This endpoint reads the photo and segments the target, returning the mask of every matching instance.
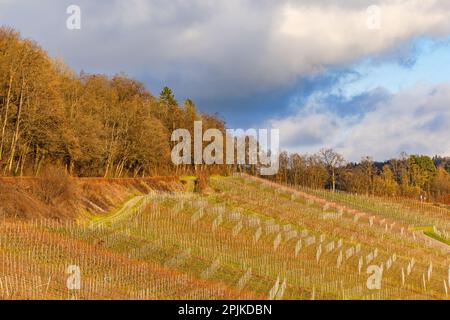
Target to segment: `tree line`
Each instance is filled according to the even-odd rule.
[[[188,129],[194,136],[194,121],[202,120],[204,130],[215,127],[225,134],[225,122],[216,115],[199,113],[193,101],[189,99],[180,104],[169,87],[164,87],[158,97],[153,96],[143,84],[122,74],[111,77],[99,74],[75,73],[61,61],[53,59],[33,41],[21,38],[20,34],[11,28],[1,27],[0,32],[0,175],[17,176],[37,176],[45,165],[54,164],[64,168],[72,176],[118,177],[139,177],[153,175],[198,173],[229,173],[235,171],[257,174],[257,166],[237,165],[232,166],[220,165],[172,165],[170,154],[174,144],[171,140],[171,133],[178,128]],[[277,175],[270,178],[279,182],[312,188],[324,188],[371,195],[445,198],[450,201],[450,158],[407,155],[381,163],[374,162],[369,156],[356,163],[347,163],[341,155],[330,149],[325,149],[314,155],[289,154],[283,151],[279,158],[280,169]]]
[[[399,158],[383,162],[376,162],[370,157],[363,157],[359,163],[347,163],[343,156],[331,149],[323,149],[317,153],[312,155],[289,154],[283,151],[280,156],[280,169],[278,175],[272,178],[278,182],[292,185],[318,189],[322,188],[334,191],[339,190],[358,194],[382,196],[397,196],[412,197],[426,200],[431,198],[450,203],[450,158],[436,156],[432,158],[425,155],[411,155],[401,154]]]
[[[224,122],[214,115],[200,114],[192,100],[185,100],[181,105],[177,102],[171,89],[165,86],[159,97],[152,96],[141,83],[122,74],[109,77],[103,75],[82,73],[76,74],[61,61],[53,59],[33,41],[21,38],[19,33],[12,29],[3,27],[0,32],[0,175],[38,175],[43,166],[49,163],[64,166],[71,175],[115,177],[163,174],[180,168],[173,168],[170,161],[171,143],[170,135],[175,128],[185,128],[192,131],[194,121],[201,120],[205,129],[216,128],[224,130],[225,126]]]

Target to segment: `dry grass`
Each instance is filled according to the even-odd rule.
[[[182,187],[176,177],[156,177],[140,179],[112,179],[90,178],[70,178],[64,170],[53,167],[46,167],[39,177],[32,177],[14,178],[6,177],[0,178],[0,218],[37,219],[75,220],[82,213],[88,211],[94,214],[104,214],[112,210],[131,197],[140,194],[145,194],[152,190],[159,190],[169,192],[181,190]]]

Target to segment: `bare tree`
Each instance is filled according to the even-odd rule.
[[[339,154],[332,149],[323,149],[319,151],[319,156],[328,170],[331,177],[332,187],[333,192],[335,192],[336,188],[336,180],[337,170],[342,166],[345,164],[345,160],[342,155]]]
[[[364,186],[366,195],[372,194],[373,196],[374,192],[374,179],[376,171],[376,169],[374,165],[374,162],[372,158],[368,156],[361,158],[360,166],[364,174],[363,180],[362,182]]]

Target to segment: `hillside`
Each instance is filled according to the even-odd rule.
[[[75,218],[60,220],[34,217],[30,219],[4,218],[0,225],[0,299],[400,299],[445,299],[449,284],[449,254],[450,209],[416,203],[377,199],[371,201],[355,196],[291,189],[249,176],[223,177],[210,178],[210,185],[205,194],[185,193],[173,178],[168,181],[107,181],[100,179],[83,179],[77,182],[88,198]],[[381,290],[369,290],[366,284],[368,278],[367,267],[374,265],[383,266]],[[81,290],[68,290],[67,283],[71,276],[66,273],[68,266],[79,266]]]
[[[74,178],[67,176],[64,171],[55,170],[51,173],[46,173],[42,178],[26,177],[19,178],[7,177],[0,177],[0,218],[37,219],[74,220],[88,212],[94,215],[107,213],[131,197],[140,194],[145,194],[152,190],[170,191],[183,189],[177,177],[168,177],[137,179]]]

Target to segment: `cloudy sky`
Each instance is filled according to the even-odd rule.
[[[62,57],[74,70],[110,74],[123,72],[144,82],[155,95],[166,85],[173,88],[178,99],[192,98],[202,111],[221,114],[230,128],[279,128],[282,148],[311,154],[323,147],[333,147],[350,160],[357,160],[368,154],[380,161],[397,156],[402,152],[450,155],[450,1],[444,0],[187,0],[0,0],[0,24],[14,27],[26,37],[36,39],[53,57]],[[66,26],[68,5],[78,5],[81,9],[81,30],[69,30]]]

